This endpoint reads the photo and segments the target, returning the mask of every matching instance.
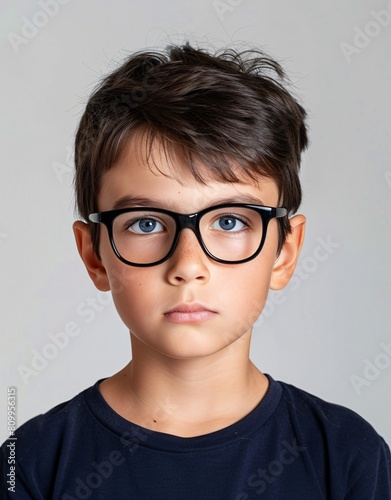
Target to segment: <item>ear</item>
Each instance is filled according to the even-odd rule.
[[[292,231],[288,235],[279,255],[276,260],[273,268],[271,277],[270,288],[274,290],[279,290],[285,287],[288,283],[294,272],[300,252],[304,240],[306,219],[303,215],[297,215],[290,219]]]
[[[110,286],[106,270],[101,261],[94,251],[91,239],[89,225],[81,221],[76,221],[73,225],[74,234],[78,251],[86,267],[88,273],[97,288],[101,291],[110,291]]]

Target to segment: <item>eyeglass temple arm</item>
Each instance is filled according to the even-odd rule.
[[[100,213],[94,213],[90,214],[89,217],[88,217],[90,221],[95,223],[99,223],[101,222],[101,218]]]
[[[276,208],[275,209],[275,217],[277,218],[284,217],[288,213],[287,209],[280,207]]]

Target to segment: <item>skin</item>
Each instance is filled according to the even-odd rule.
[[[260,403],[268,389],[268,379],[248,358],[253,324],[262,312],[270,288],[277,290],[283,288],[292,276],[304,238],[305,218],[301,214],[291,218],[292,231],[277,258],[278,228],[276,218],[270,222],[264,247],[258,256],[248,263],[232,265],[217,263],[206,256],[191,229],[183,229],[175,253],[165,262],[154,267],[139,268],[122,263],[113,253],[105,227],[101,225],[100,260],[92,249],[88,225],[80,221],[74,223],[74,233],[80,255],[95,286],[102,291],[111,290],[117,311],[130,333],[132,361],[120,371],[100,384],[100,391],[109,405],[123,417],[146,428],[183,437],[197,436],[221,429],[238,421],[250,412]],[[227,200],[246,203],[246,196],[256,197],[262,205],[278,206],[278,188],[273,180],[261,178],[257,184],[245,182],[229,183],[212,180],[205,185],[196,181],[184,166],[179,179],[172,172],[169,161],[156,143],[153,152],[154,163],[164,175],[146,164],[143,141],[131,140],[117,163],[103,177],[98,200],[99,211],[111,210],[119,199],[127,195],[147,197],[158,201],[164,208],[182,213],[192,213]],[[196,324],[174,324],[163,314],[179,303],[199,301],[217,314],[205,322]]]

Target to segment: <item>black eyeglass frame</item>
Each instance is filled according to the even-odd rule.
[[[161,264],[170,258],[176,249],[181,231],[186,228],[190,229],[194,232],[199,243],[206,255],[215,261],[224,264],[239,264],[247,262],[253,259],[259,254],[263,247],[266,238],[267,228],[271,219],[283,217],[287,215],[287,209],[280,207],[271,207],[258,205],[237,203],[231,203],[212,206],[193,214],[182,214],[167,210],[150,207],[138,207],[126,208],[94,213],[89,214],[89,220],[94,223],[101,223],[105,225],[107,229],[112,249],[119,260],[128,265],[139,267],[150,267]],[[253,255],[247,258],[236,261],[229,261],[217,258],[210,253],[203,241],[199,227],[201,218],[206,214],[217,209],[228,208],[236,208],[234,207],[252,209],[260,215],[263,223],[263,234],[258,248]],[[175,221],[176,226],[176,230],[171,247],[166,256],[156,262],[148,263],[134,263],[123,258],[116,247],[113,232],[113,222],[116,217],[124,213],[136,212],[141,211],[161,213],[168,215]]]

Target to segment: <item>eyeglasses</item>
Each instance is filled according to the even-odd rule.
[[[181,214],[163,209],[138,207],[121,209],[89,214],[89,220],[94,223],[101,223],[105,225],[108,231],[111,245],[117,257],[126,264],[139,267],[155,266],[167,260],[174,253],[182,229],[189,228],[194,232],[199,243],[206,255],[215,261],[226,264],[240,264],[251,260],[259,254],[265,241],[268,224],[271,219],[287,216],[287,209],[245,204],[225,204],[207,208],[197,213],[191,214]]]

